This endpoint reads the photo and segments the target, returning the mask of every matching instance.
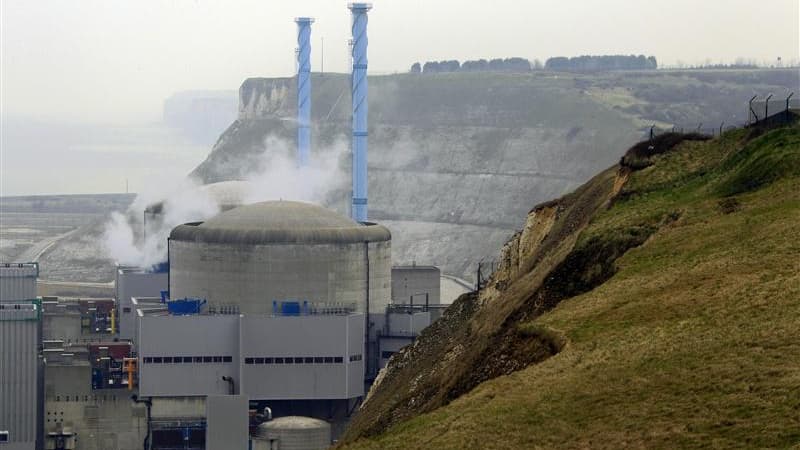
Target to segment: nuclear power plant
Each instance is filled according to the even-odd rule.
[[[36,265],[1,266],[0,337],[3,350],[0,419],[1,449],[86,449],[121,448],[170,449],[326,449],[341,434],[379,372],[393,354],[410,342],[441,313],[438,267],[427,266],[392,267],[392,233],[384,226],[368,221],[367,160],[368,151],[367,20],[370,4],[354,3],[348,6],[352,14],[352,202],[349,217],[316,204],[285,199],[245,203],[243,182],[226,182],[201,188],[219,207],[219,214],[173,227],[166,238],[167,260],[148,267],[117,266],[114,299],[88,301],[63,298],[35,297]],[[298,17],[297,24],[297,167],[304,168],[314,157],[311,140],[311,17]],[[169,205],[159,203],[142,210],[143,227],[162,222]],[[13,403],[5,400],[14,391]]]

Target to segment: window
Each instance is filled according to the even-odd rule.
[[[288,357],[284,359],[286,365],[287,364],[293,364],[293,359],[292,357]]]
[[[183,362],[186,363],[191,363],[193,361],[193,357],[189,356],[184,356],[183,358]]]
[[[202,363],[203,361],[203,357],[199,356],[195,356],[194,358],[193,356],[194,362],[195,363]]]
[[[147,364],[152,363],[153,358],[151,357],[144,357],[143,360],[144,363]]]
[[[245,358],[245,364],[254,364],[254,358]]]
[[[273,364],[274,360],[274,358],[268,357],[266,358],[264,358],[264,363],[267,364]]]
[[[255,364],[264,364],[264,358],[255,358]]]
[[[343,357],[335,357],[334,359],[334,363],[343,363]]]
[[[323,357],[314,357],[314,363],[318,363],[317,364],[325,362]]]
[[[202,359],[204,363],[211,363],[213,361],[213,357],[209,356],[203,356]]]
[[[361,361],[362,359],[362,355],[358,354],[360,355],[351,355],[349,359],[350,359],[350,362]]]
[[[131,308],[129,307],[123,307],[123,313],[129,313],[131,312]]]
[[[163,363],[171,363],[173,362],[173,358],[171,357],[163,357]]]
[[[9,432],[4,430],[5,431],[0,431],[0,442],[9,442],[10,438],[9,437]]]
[[[227,363],[231,363],[232,361],[232,357],[230,356],[224,356],[223,358],[223,362]]]
[[[304,363],[305,362],[307,364],[312,364],[314,362],[314,358],[312,357],[305,357]]]
[[[162,363],[162,357],[153,357],[153,363]]]
[[[282,358],[276,357],[278,358],[274,358],[274,363],[277,364],[283,364],[284,361],[283,358]]]
[[[300,357],[295,357],[294,359],[294,363],[297,364],[302,364],[304,359]]]
[[[329,364],[332,363],[333,363],[333,357],[325,357],[324,360],[324,362]]]

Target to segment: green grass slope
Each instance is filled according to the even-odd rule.
[[[566,299],[534,318],[504,322],[524,334],[557,336],[565,343],[558,354],[511,373],[488,380],[440,407],[403,418],[380,430],[358,423],[369,419],[356,417],[356,428],[346,438],[346,448],[738,448],[789,447],[800,444],[800,125],[768,130],[739,129],[709,141],[684,141],[666,153],[651,156],[648,167],[630,172],[612,204],[594,215],[579,235],[570,254],[606,254],[620,242],[634,242],[611,261],[600,261],[561,284],[578,283],[589,275],[606,280],[592,289]],[[554,270],[550,277],[571,277],[570,273]],[[511,282],[510,294],[525,277]]]

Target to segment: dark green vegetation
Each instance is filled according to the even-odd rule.
[[[354,421],[345,439],[346,448],[742,448],[787,447],[800,443],[800,191],[800,125],[770,129],[736,129],[710,141],[684,140],[662,153],[638,156],[648,164],[612,167],[567,196],[538,206],[529,215],[525,227],[504,247],[502,264],[489,287],[478,295],[464,296],[412,346],[393,357],[388,370]]]

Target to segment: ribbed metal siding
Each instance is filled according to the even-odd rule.
[[[38,362],[37,358],[38,344],[38,311],[29,309],[8,309],[9,305],[4,305],[6,309],[0,309],[0,430],[9,430],[10,443],[23,443],[31,445],[22,448],[35,448],[37,421]]]
[[[0,266],[0,302],[27,300],[36,298],[36,280],[38,276],[38,266],[34,264],[4,264]]]

